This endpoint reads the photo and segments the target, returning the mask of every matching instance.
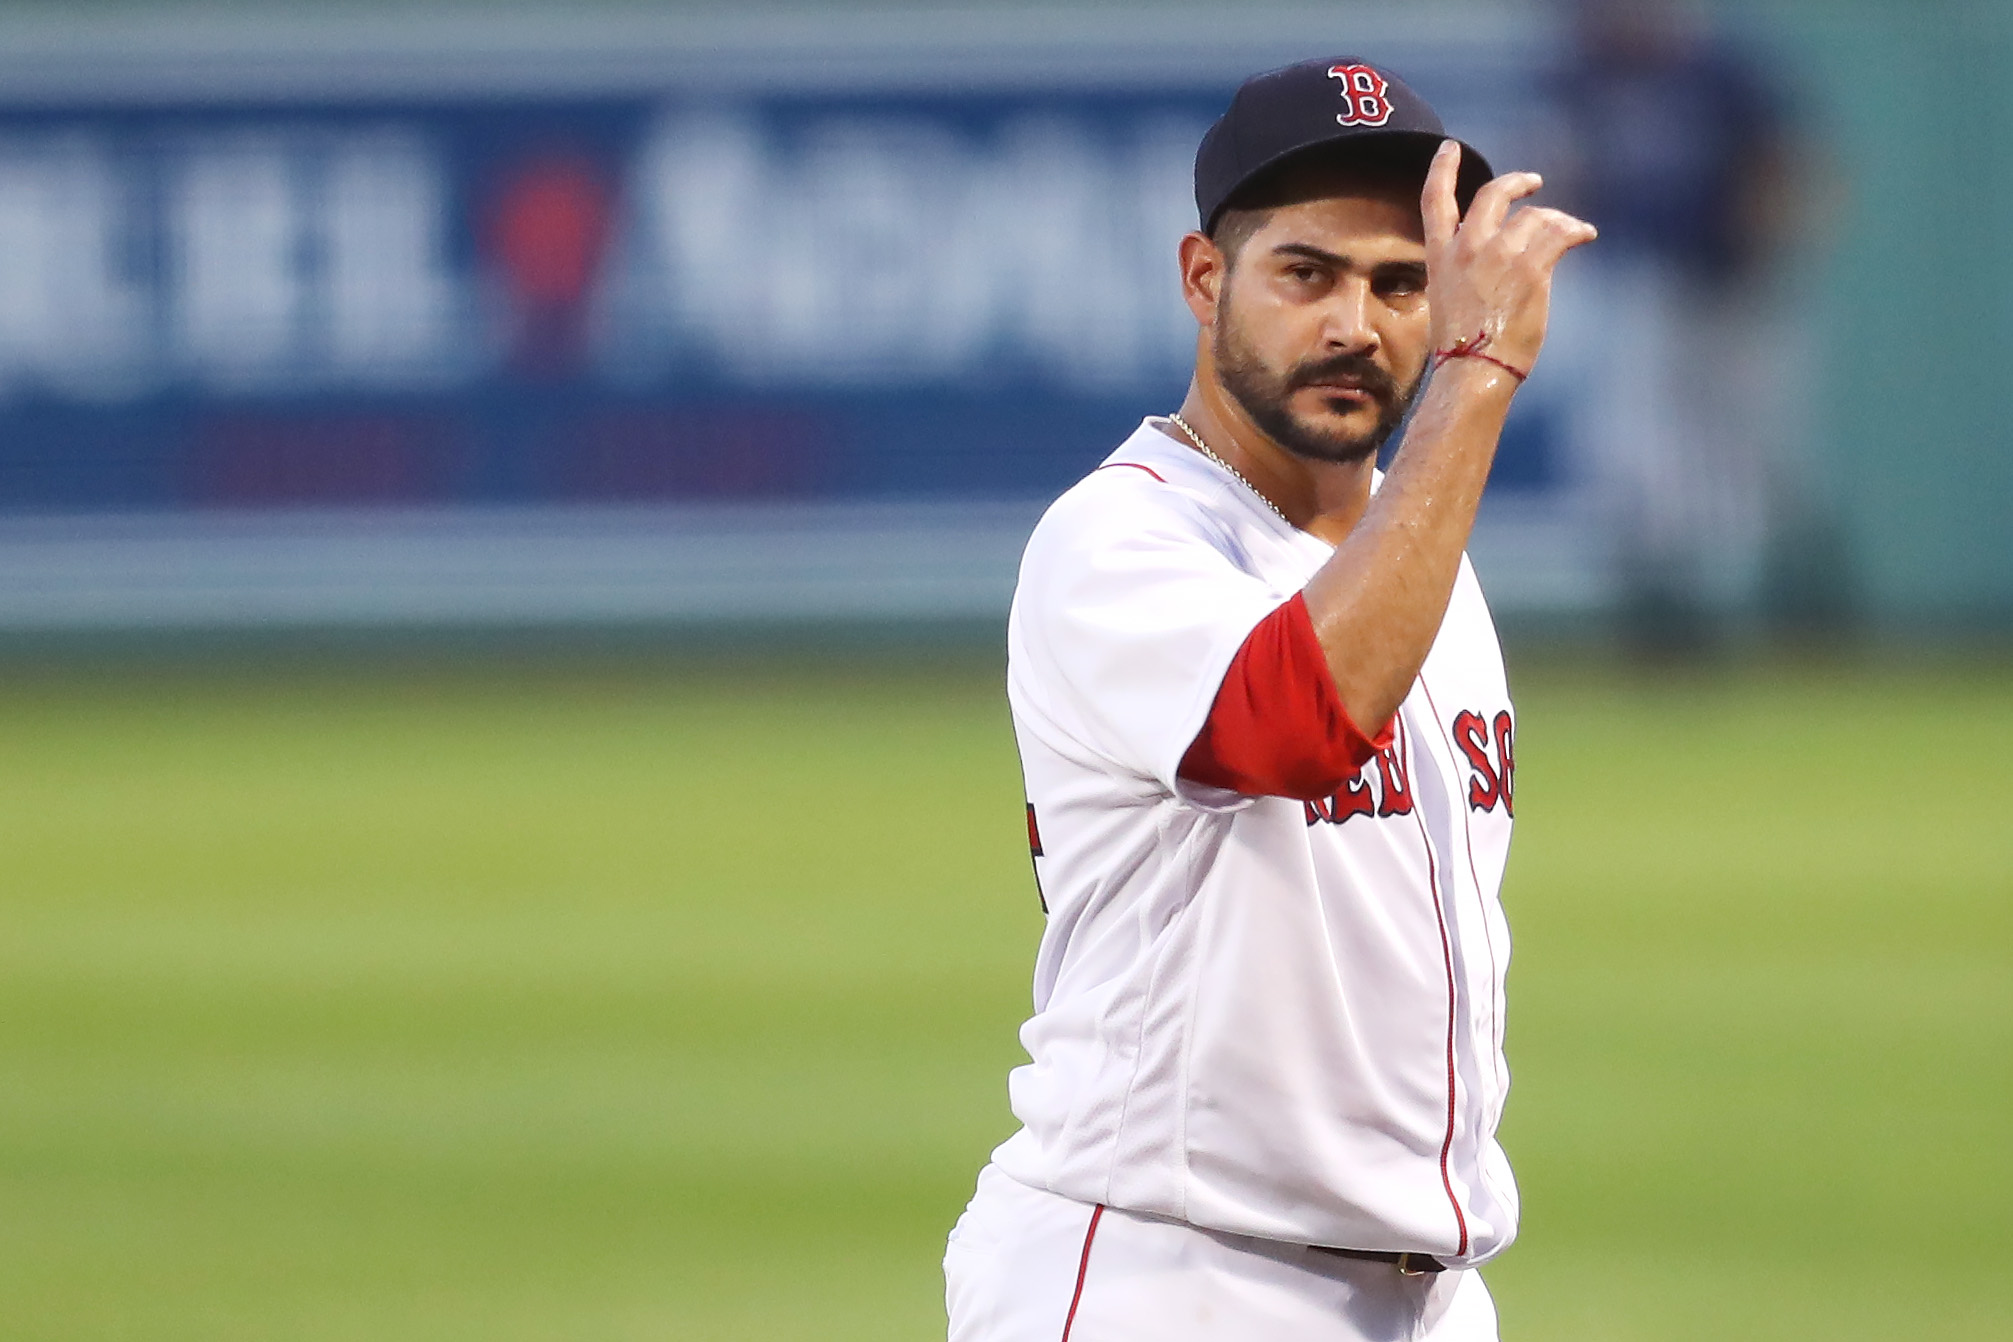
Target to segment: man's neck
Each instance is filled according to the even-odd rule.
[[[1199,377],[1192,382],[1179,412],[1210,450],[1243,475],[1250,485],[1276,506],[1294,526],[1332,544],[1340,544],[1367,508],[1375,465],[1374,457],[1352,462],[1313,462],[1287,451],[1262,430],[1221,387]]]

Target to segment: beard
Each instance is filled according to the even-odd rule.
[[[1264,365],[1227,316],[1229,308],[1227,291],[1211,338],[1220,383],[1256,425],[1284,450],[1305,460],[1330,463],[1351,463],[1374,457],[1403,421],[1422,379],[1403,387],[1367,354],[1343,354],[1305,362],[1282,372]],[[1296,414],[1290,407],[1290,396],[1304,387],[1346,380],[1371,398],[1378,411],[1377,422],[1367,431],[1356,433],[1326,426]]]

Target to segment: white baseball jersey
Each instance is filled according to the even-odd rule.
[[[1008,690],[1025,777],[1037,877],[1049,917],[1035,967],[1034,1014],[1020,1033],[1032,1061],[1010,1076],[1011,1105],[1024,1127],[995,1152],[994,1163],[1020,1182],[1080,1200],[1273,1241],[1428,1254],[1465,1266],[1496,1255],[1515,1235],[1518,1195],[1495,1134],[1509,1080],[1501,1049],[1508,936],[1497,894],[1512,831],[1513,723],[1499,645],[1480,590],[1465,557],[1441,630],[1381,752],[1329,799],[1239,795],[1177,776],[1247,635],[1304,587],[1333,547],[1289,525],[1230,475],[1150,421],[1045,513],[1026,549],[1009,627]]]

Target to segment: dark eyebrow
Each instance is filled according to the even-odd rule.
[[[1348,257],[1330,252],[1305,243],[1283,243],[1273,248],[1273,255],[1297,256],[1335,268],[1348,268],[1351,264]]]
[[[1303,243],[1282,243],[1272,249],[1274,256],[1299,257],[1334,269],[1349,270],[1353,264],[1349,257]],[[1375,269],[1380,275],[1401,277],[1417,280],[1423,284],[1427,277],[1427,265],[1422,261],[1390,261],[1378,264]]]

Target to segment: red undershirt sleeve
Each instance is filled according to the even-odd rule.
[[[1393,737],[1393,723],[1386,723],[1375,738],[1364,736],[1342,703],[1302,596],[1296,595],[1258,623],[1239,648],[1216,695],[1209,716],[1185,754],[1178,772],[1182,779],[1251,796],[1276,796],[1316,801],[1340,791]]]

